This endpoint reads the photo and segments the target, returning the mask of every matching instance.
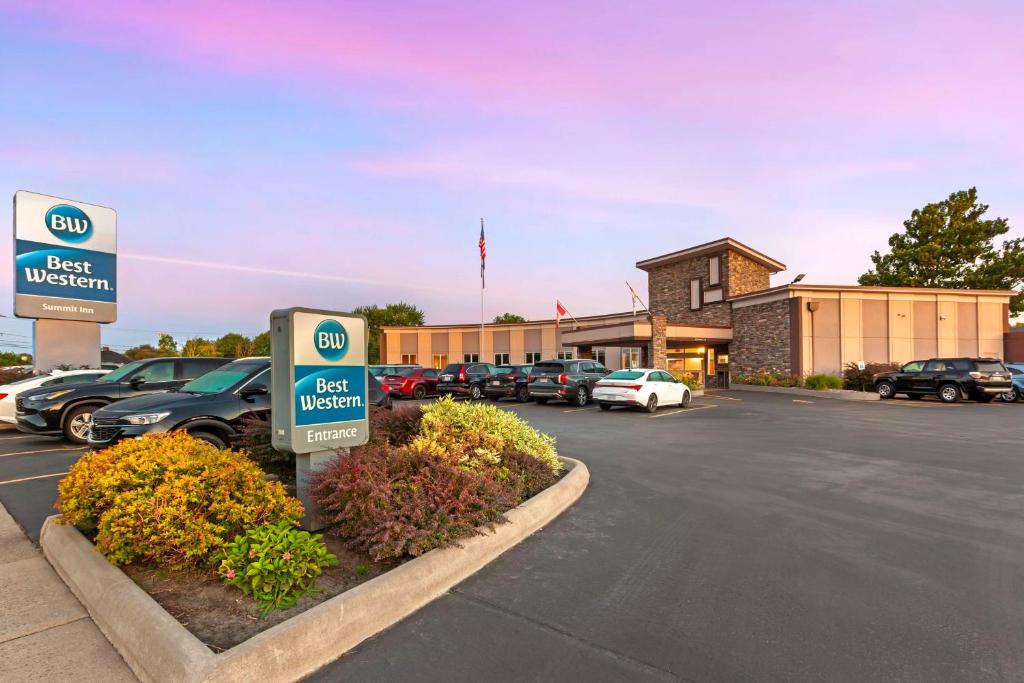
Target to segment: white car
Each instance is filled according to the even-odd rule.
[[[94,381],[110,372],[106,369],[84,369],[67,371],[55,370],[45,374],[32,376],[4,385],[0,385],[0,422],[15,424],[15,401],[18,394],[27,390],[39,387],[68,384],[81,384]]]
[[[607,411],[614,405],[633,406],[643,406],[649,413],[654,413],[660,405],[687,407],[691,400],[691,393],[688,387],[664,370],[636,368],[612,372],[597,382],[593,392],[593,400],[597,402],[601,409]]]

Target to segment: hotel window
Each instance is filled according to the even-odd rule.
[[[413,365],[417,364],[417,358],[416,354],[402,354],[401,359],[401,364],[406,365]]]
[[[433,354],[432,361],[432,367],[436,369],[441,369],[445,367],[448,363],[448,358],[447,354]]]
[[[542,357],[540,352],[525,352],[525,362],[528,364],[533,364],[541,361]]]
[[[479,353],[465,353],[463,357],[463,362],[466,363],[475,362],[479,362]]]
[[[699,310],[701,307],[701,281],[698,277],[690,281],[690,310]]]
[[[720,284],[720,263],[721,265],[720,256],[712,256],[709,260],[709,286],[715,286]]]
[[[495,353],[494,358],[494,363],[497,365],[508,365],[510,362],[510,353]]]
[[[594,348],[592,352],[593,361],[594,360],[604,365],[606,362],[606,349],[602,348]]]
[[[627,347],[621,349],[621,368],[626,369],[640,367],[641,361],[641,349],[636,347]]]
[[[559,360],[573,360],[573,350],[568,350],[566,351],[558,351],[556,357]]]

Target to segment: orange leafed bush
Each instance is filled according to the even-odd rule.
[[[265,481],[263,472],[243,454],[219,449],[181,432],[151,435],[135,440],[127,440],[109,448],[83,456],[60,483],[57,506],[64,521],[96,532],[96,546],[116,565],[143,559],[172,569],[203,564],[229,540],[251,528],[283,521],[298,522],[303,512],[300,502],[288,496],[280,483]]]

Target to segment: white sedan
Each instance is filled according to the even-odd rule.
[[[674,378],[669,372],[653,369],[637,369],[620,370],[610,373],[596,383],[592,399],[597,402],[602,410],[610,410],[613,405],[641,406],[653,414],[661,404],[686,408],[691,400],[691,393],[688,387]]]
[[[0,422],[15,424],[15,401],[18,394],[25,391],[39,387],[69,384],[80,384],[94,381],[110,372],[106,369],[83,369],[66,371],[56,370],[40,375],[35,375],[4,385],[0,385]]]

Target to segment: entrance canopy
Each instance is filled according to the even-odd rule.
[[[563,330],[561,337],[564,346],[645,346],[652,341],[652,324],[646,320],[633,320],[609,325],[589,327],[572,330]],[[732,326],[712,326],[685,324],[676,324],[671,322],[667,324],[666,336],[670,346],[690,342],[713,343],[725,343],[731,341],[733,337]]]

